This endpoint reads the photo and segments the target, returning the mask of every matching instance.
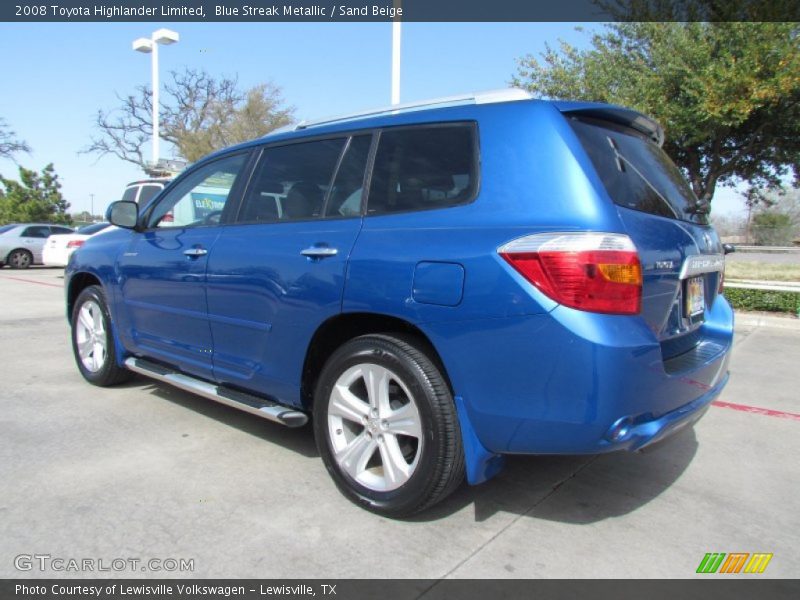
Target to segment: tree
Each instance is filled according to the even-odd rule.
[[[240,90],[236,79],[227,77],[215,78],[204,71],[187,69],[181,73],[171,72],[172,82],[166,85],[159,111],[160,117],[159,138],[172,144],[180,157],[192,162],[215,150],[264,135],[291,122],[294,109],[285,105],[280,88],[271,83],[260,84],[244,91]],[[96,126],[100,132],[84,151],[104,155],[110,154],[138,165],[147,170],[144,151],[152,136],[152,92],[147,86],[139,86],[135,93],[124,97],[118,96],[123,105],[109,112],[97,111]]]
[[[751,234],[755,235],[756,243],[767,245],[780,245],[800,236],[800,190],[784,186],[765,189],[757,188],[750,188],[744,196],[747,209],[747,237],[749,242]],[[770,231],[776,229],[788,229],[773,235]],[[784,241],[780,241],[771,238],[780,238]]]
[[[0,185],[2,189],[0,195],[0,223],[19,222],[36,222],[71,223],[71,218],[66,212],[70,205],[63,197],[60,191],[61,186],[52,164],[48,164],[40,173],[19,166],[20,181],[7,179],[0,175]]]
[[[16,154],[23,153],[30,153],[31,150],[27,143],[16,138],[16,133],[8,128],[8,126],[4,119],[0,118],[0,158],[4,158],[14,160]]]
[[[768,209],[757,214],[753,217],[752,230],[757,245],[780,246],[790,245],[792,240],[793,226],[792,220],[789,214]]]
[[[608,25],[592,37],[590,49],[579,50],[563,42],[557,50],[549,46],[539,59],[529,55],[519,59],[513,82],[540,97],[607,102],[632,107],[659,120],[666,132],[665,150],[684,171],[697,197],[710,202],[717,184],[733,185],[743,181],[760,188],[778,186],[791,171],[797,185],[800,175],[800,52],[798,48],[799,22],[621,22]],[[649,12],[633,13],[644,21],[667,21]],[[680,4],[689,11],[695,3],[664,2],[660,10]],[[627,6],[641,7],[649,4],[632,1]],[[743,10],[741,1],[728,3]]]

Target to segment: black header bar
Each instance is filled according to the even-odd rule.
[[[756,21],[800,21],[800,2],[793,0],[560,0],[549,1],[527,0],[219,0],[11,0],[0,5],[0,21],[11,22],[267,22],[387,22],[396,19],[406,22],[563,22],[636,21],[713,21],[717,22]]]

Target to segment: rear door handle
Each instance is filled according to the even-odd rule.
[[[196,247],[188,249],[183,252],[186,256],[191,258],[195,258],[206,255],[209,252],[203,248]]]
[[[338,254],[338,249],[325,246],[314,246],[301,250],[301,254],[309,258],[315,258],[319,259],[334,256]]]

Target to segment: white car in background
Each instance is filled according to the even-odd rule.
[[[71,255],[75,250],[83,245],[88,238],[116,228],[107,222],[89,224],[79,229],[75,233],[51,235],[47,240],[42,251],[42,261],[45,266],[56,267],[66,267]]]
[[[0,267],[7,265],[13,269],[26,269],[33,264],[41,264],[43,246],[50,235],[60,233],[68,234],[75,232],[72,228],[61,225],[46,223],[24,223],[22,224],[12,224],[0,226]]]

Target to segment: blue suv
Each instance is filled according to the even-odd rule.
[[[443,499],[465,479],[475,485],[498,473],[507,454],[577,454],[640,449],[698,420],[727,382],[734,315],[722,294],[725,251],[707,219],[708,211],[661,148],[663,129],[646,115],[617,106],[533,100],[517,89],[434,101],[298,125],[211,155],[192,166],[143,207],[123,200],[109,207],[109,219],[121,229],[91,239],[73,255],[66,274],[66,299],[77,366],[89,383],[112,386],[135,372],[294,428],[312,419],[319,452],[334,481],[348,498],[377,513],[397,517],[413,514]]]

